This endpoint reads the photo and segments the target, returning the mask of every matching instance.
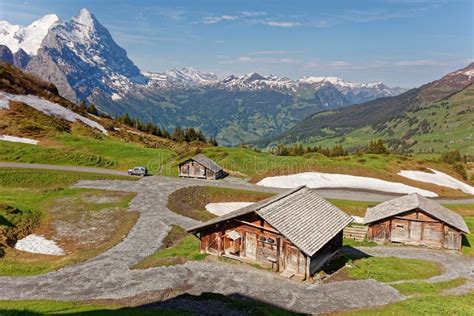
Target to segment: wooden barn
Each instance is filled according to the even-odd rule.
[[[462,234],[469,233],[468,227],[460,215],[444,207],[432,200],[417,194],[411,194],[390,200],[368,209],[363,222],[368,225],[368,239],[376,242],[383,243],[389,242],[449,249],[460,250],[462,245]]]
[[[214,180],[224,178],[226,174],[225,173],[222,167],[206,156],[202,154],[199,154],[179,164],[179,176],[189,178],[210,179]]]
[[[201,240],[201,252],[219,256],[223,256],[267,267],[287,277],[294,276],[303,279],[313,276],[342,246],[343,230],[352,220],[350,216],[319,196],[315,191],[305,187],[298,188],[272,197],[206,222],[188,230]]]

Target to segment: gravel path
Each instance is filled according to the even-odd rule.
[[[360,201],[382,202],[393,198],[400,195],[383,192],[356,190],[353,190],[345,188],[339,189],[320,189],[316,190],[324,198],[340,199]],[[154,179],[162,179],[162,181],[167,181],[173,179],[184,185],[190,185],[194,184],[201,185],[205,184],[208,185],[241,189],[253,190],[265,192],[273,192],[277,193],[285,190],[283,189],[258,186],[254,184],[248,183],[239,178],[229,177],[223,180],[217,181],[208,181],[188,179],[171,178],[160,176],[155,176]],[[104,174],[115,175],[128,176],[127,172],[102,168],[68,166],[45,164],[15,163],[16,162],[0,162],[0,168],[33,169],[55,170]],[[443,198],[437,199],[440,203],[453,204],[470,204],[474,203],[474,198],[451,199]]]
[[[130,270],[129,267],[158,249],[171,224],[187,227],[194,225],[196,221],[176,214],[167,209],[166,205],[169,194],[180,188],[194,184],[209,185],[207,181],[185,181],[176,178],[151,177],[135,181],[82,181],[75,186],[80,187],[124,191],[138,193],[129,208],[141,213],[140,218],[123,242],[96,257],[85,262],[43,275],[30,277],[0,277],[0,299],[49,299],[70,300],[115,299],[134,297],[141,294],[183,289],[192,294],[198,294],[202,292],[212,292],[226,294],[238,294],[274,304],[284,308],[306,313],[318,313],[383,305],[403,298],[396,290],[389,286],[372,280],[336,282],[325,284],[309,284],[283,279],[279,275],[242,265],[205,262],[189,262],[183,265],[155,268],[144,270]],[[459,255],[422,249],[388,248],[377,247],[364,249],[367,253],[375,255],[393,255],[426,259],[440,262],[451,271],[438,279],[472,276],[472,260],[465,260]],[[223,187],[234,184],[219,182]]]

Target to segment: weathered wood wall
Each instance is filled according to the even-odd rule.
[[[414,210],[409,212],[385,219],[379,222],[369,225],[368,236],[369,239],[377,242],[393,242],[411,245],[418,245],[441,248],[442,247],[449,249],[460,250],[461,246],[462,237],[459,231],[419,210]]]
[[[288,270],[301,278],[305,278],[313,274],[342,247],[343,233],[342,231],[338,234],[311,258],[308,257],[264,220],[255,213],[251,213],[226,222],[223,222],[207,228],[200,231],[201,247],[201,251],[217,255],[229,255],[237,256],[243,260],[255,262],[264,267],[272,268],[274,272]],[[241,238],[233,242],[230,238],[224,236],[234,230],[238,232]]]

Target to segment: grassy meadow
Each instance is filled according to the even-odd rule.
[[[399,182],[435,192],[441,196],[450,197],[462,197],[467,195],[460,191],[411,180],[397,175],[400,170],[426,170],[432,168],[445,172],[455,177],[460,178],[450,165],[440,162],[436,155],[426,155],[418,157],[413,157],[394,155],[358,154],[340,157],[328,157],[315,153],[306,154],[301,156],[277,156],[270,153],[257,151],[249,148],[237,147],[222,147],[202,146],[190,144],[179,146],[170,142],[166,143],[154,143],[149,140],[146,144],[130,140],[119,140],[118,138],[100,135],[89,135],[77,128],[70,133],[63,133],[41,140],[38,146],[33,145],[0,141],[0,161],[98,167],[111,169],[124,170],[139,165],[146,165],[152,174],[171,176],[177,176],[177,166],[181,161],[194,154],[201,152],[214,160],[232,175],[248,179],[253,182],[257,182],[267,176],[284,175],[312,171],[348,174],[352,175],[372,177],[395,182]]]
[[[195,186],[193,187],[188,187],[175,191],[169,196],[167,205],[170,210],[181,215],[201,221],[206,221],[218,216],[209,212],[205,208],[205,206],[210,203],[227,202],[256,202],[274,195],[268,193],[244,190],[228,189],[224,188]]]
[[[371,309],[364,309],[339,313],[336,315],[353,316],[367,316],[404,315],[408,316],[423,315],[474,315],[474,306],[472,303],[474,300],[474,291],[463,295],[426,295],[426,296],[410,298],[406,300]]]
[[[0,161],[31,163],[38,163],[107,168],[121,170],[126,170],[134,166],[143,165],[147,166],[152,173],[168,175],[177,175],[175,168],[165,168],[175,154],[172,150],[165,148],[148,148],[142,145],[136,143],[126,142],[115,139],[104,137],[98,139],[84,136],[75,136],[65,133],[54,138],[46,140],[44,144],[37,145],[33,145],[0,141]]]
[[[185,232],[185,230],[177,226],[173,225],[164,240],[161,248],[151,255],[141,261],[134,266],[133,269],[145,269],[153,267],[174,265],[178,264],[182,264],[188,261],[192,261],[203,260],[208,254],[200,254],[200,243],[198,238]]]
[[[4,250],[4,256],[0,260],[0,275],[32,275],[53,270],[69,264],[85,260],[95,256],[119,242],[133,226],[138,218],[138,213],[127,211],[128,205],[135,194],[120,192],[110,192],[88,189],[68,188],[79,180],[120,179],[129,179],[125,177],[70,172],[39,170],[24,170],[0,169],[0,234],[0,238],[7,238],[7,246]],[[55,235],[55,223],[61,222],[63,227],[70,228],[83,223],[91,226],[101,224],[92,220],[97,216],[106,220],[110,227],[100,232],[106,235],[101,236],[97,233],[97,239],[84,246],[78,246],[78,242],[70,236],[66,235],[59,239],[58,244],[67,251],[65,256],[54,256],[26,253],[12,248],[14,241],[32,233],[51,238]]]

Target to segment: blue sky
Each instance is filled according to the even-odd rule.
[[[28,24],[45,14],[56,13],[62,20],[68,20],[84,7],[92,11],[101,23],[107,27],[116,41],[125,48],[133,61],[144,71],[162,71],[175,67],[191,66],[204,71],[212,71],[221,76],[253,72],[298,78],[305,75],[326,76],[339,76],[352,81],[360,82],[380,80],[390,85],[409,87],[417,86],[436,79],[448,72],[466,66],[473,59],[473,1],[401,0],[369,1],[264,1],[208,1],[204,0],[184,1],[134,1],[74,0],[62,1],[42,0],[28,1],[0,0],[0,19],[17,24]]]

